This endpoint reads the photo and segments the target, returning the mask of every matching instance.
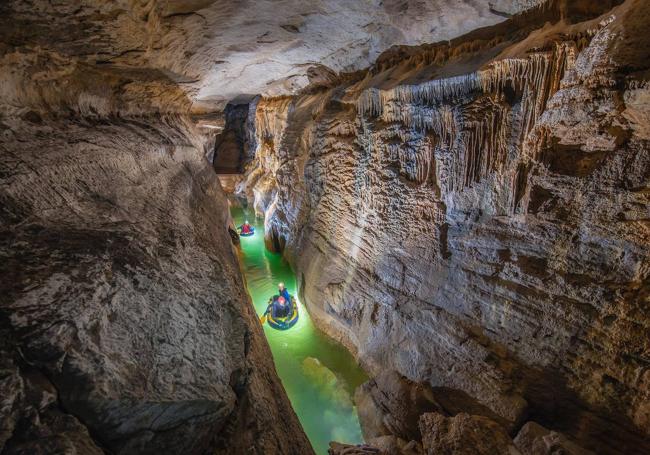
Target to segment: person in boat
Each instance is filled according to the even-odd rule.
[[[278,283],[278,294],[283,297],[284,297],[286,301],[290,303],[291,299],[290,295],[283,282]]]
[[[285,318],[291,315],[291,305],[290,301],[286,299],[281,295],[273,300],[271,311],[273,318]]]
[[[252,228],[247,219],[243,225],[242,224],[241,233],[244,234],[249,234],[252,232]]]

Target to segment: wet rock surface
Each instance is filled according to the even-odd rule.
[[[648,293],[648,184],[650,165],[647,120],[647,45],[643,33],[648,4],[638,1],[594,3],[555,2],[499,25],[438,46],[398,49],[384,55],[370,70],[330,87],[294,98],[261,99],[256,106],[257,157],[248,169],[244,192],[265,219],[268,246],[283,251],[297,270],[303,299],[320,326],[347,346],[374,375],[389,368],[416,382],[428,383],[434,390],[448,390],[461,413],[466,405],[487,408],[507,431],[516,431],[528,419],[573,437],[583,447],[606,453],[645,453],[648,449]]]

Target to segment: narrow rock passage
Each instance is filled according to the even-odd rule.
[[[296,413],[317,454],[326,454],[329,442],[333,440],[352,444],[362,442],[361,432],[356,411],[352,401],[354,389],[368,379],[349,352],[316,329],[304,305],[299,301],[300,317],[296,325],[287,331],[278,331],[265,324],[264,330],[272,351],[276,368]],[[236,225],[241,225],[246,218],[256,228],[256,235],[246,238],[242,236],[240,258],[248,289],[258,314],[263,314],[269,297],[277,292],[277,283],[283,281],[292,294],[297,295],[296,280],[291,268],[281,255],[267,251],[264,246],[263,221],[255,219],[252,211],[233,206],[231,213]]]

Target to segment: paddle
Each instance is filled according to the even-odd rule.
[[[267,319],[267,316],[271,308],[272,300],[273,299],[269,299],[269,305],[268,305],[266,310],[263,315],[259,318],[262,325],[266,323]]]

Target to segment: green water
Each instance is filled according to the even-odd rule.
[[[272,351],[276,368],[292,404],[317,454],[326,454],[329,442],[362,443],[362,438],[356,411],[352,403],[352,396],[355,388],[368,379],[348,351],[316,329],[303,304],[298,299],[299,319],[295,326],[286,331],[278,331],[265,324],[264,330]],[[296,281],[293,272],[281,255],[272,253],[265,249],[263,235],[263,221],[255,219],[253,214],[246,209],[232,207],[231,213],[236,226],[241,225],[246,218],[255,227],[256,233],[253,237],[241,237],[241,259],[249,293],[252,298],[258,315],[264,314],[269,297],[277,293],[277,284],[283,281],[291,294],[297,296]]]

